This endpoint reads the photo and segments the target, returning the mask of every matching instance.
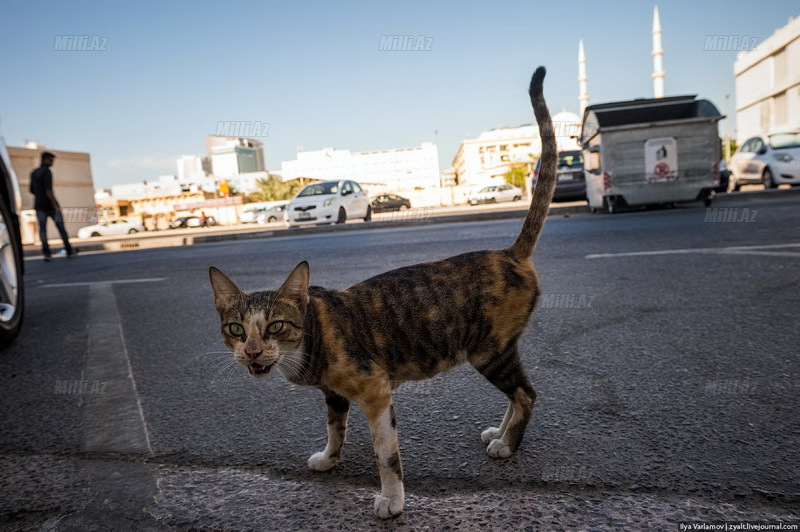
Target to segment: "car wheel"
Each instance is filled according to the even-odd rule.
[[[90,236],[93,237],[97,237],[101,236],[100,233],[95,231],[96,232],[92,232]]]
[[[0,349],[11,344],[18,334],[23,322],[24,306],[23,260],[19,239],[19,234],[9,211],[4,203],[0,200]]]
[[[407,210],[411,207],[409,205],[403,204],[399,207],[399,210],[404,211],[402,210]]]
[[[273,223],[277,221],[277,218],[273,216],[270,216],[268,220],[269,223]]]
[[[338,217],[336,222],[337,224],[341,224],[345,223],[346,219],[346,212],[344,208],[342,207],[341,206],[338,212]]]
[[[372,217],[372,210],[371,206],[368,206],[368,208],[366,214],[364,218],[364,221],[367,222],[371,221]]]
[[[515,197],[514,195],[513,201],[520,201],[522,199],[521,196],[517,195]]]
[[[762,177],[762,181],[764,185],[765,189],[777,188],[775,183],[771,172],[767,166],[764,170]]]
[[[489,203],[494,204],[496,203],[496,198],[491,198],[489,202]]]
[[[128,232],[128,234],[134,234],[138,232],[135,228],[131,228]]]

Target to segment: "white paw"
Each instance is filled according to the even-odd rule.
[[[491,441],[500,437],[500,429],[495,427],[491,427],[482,432],[481,437],[484,444],[489,444]]]
[[[312,455],[308,460],[308,465],[311,469],[322,472],[322,471],[326,471],[334,467],[337,461],[326,456],[324,452],[318,452]]]
[[[379,494],[376,496],[374,506],[374,511],[377,517],[385,519],[398,515],[402,512],[404,504],[404,498],[402,495],[391,498]]]
[[[506,442],[500,439],[493,439],[489,444],[487,451],[490,457],[495,458],[506,458],[511,457],[513,453],[510,448]]]

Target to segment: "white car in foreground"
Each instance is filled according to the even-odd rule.
[[[319,182],[308,185],[299,192],[286,208],[287,220],[291,228],[303,225],[333,223],[343,223],[347,220],[362,218],[366,221],[370,221],[372,212],[369,199],[364,191],[358,183],[348,180]]]
[[[144,226],[139,222],[132,222],[126,219],[113,219],[93,225],[84,227],[78,230],[78,238],[84,239],[92,237],[132,234],[145,230]]]
[[[758,136],[746,140],[732,158],[729,167],[731,173],[729,189],[738,190],[742,185],[763,183],[766,188],[773,188],[781,184],[800,185],[800,132],[777,133],[766,136]]]
[[[497,185],[487,186],[475,193],[469,195],[468,200],[469,204],[474,206],[480,203],[495,203],[507,201],[517,201],[522,199],[522,190],[510,184]]]

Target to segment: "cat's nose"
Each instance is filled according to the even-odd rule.
[[[262,352],[261,350],[254,350],[246,349],[245,352],[248,356],[254,360],[259,357]]]

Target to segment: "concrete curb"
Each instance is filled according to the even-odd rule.
[[[376,228],[391,228],[446,223],[463,223],[506,219],[523,218],[527,212],[527,208],[510,210],[494,211],[485,211],[473,213],[443,214],[398,221],[376,221],[361,223],[294,228],[279,228],[257,231],[249,230],[224,232],[209,234],[192,233],[188,234],[154,234],[138,237],[77,244],[81,251],[120,251],[138,249],[187,246],[203,243],[245,240],[360,230],[366,230]],[[776,190],[762,190],[743,192],[717,194],[712,204],[727,203],[732,201],[769,198],[774,199],[789,196],[800,196],[800,188]],[[548,215],[553,216],[589,213],[591,208],[587,205],[551,206]],[[23,252],[26,257],[41,256],[41,250],[38,246],[26,245]],[[60,242],[52,244],[57,246]]]

